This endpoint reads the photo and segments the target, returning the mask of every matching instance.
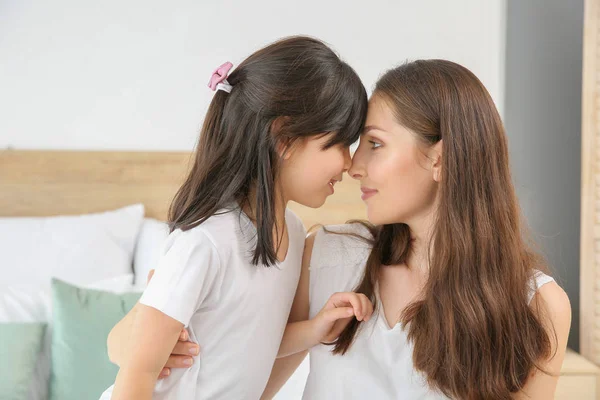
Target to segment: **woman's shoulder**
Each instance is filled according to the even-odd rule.
[[[557,324],[560,326],[565,325],[570,326],[571,314],[571,306],[568,296],[562,287],[551,277],[539,271],[535,271],[530,286],[530,306],[537,312],[543,309],[543,318],[548,318],[552,321],[553,325]]]
[[[314,317],[326,302],[330,295],[336,292],[344,292],[354,290],[364,272],[364,269],[372,247],[371,243],[372,237],[368,228],[362,224],[349,224],[323,226],[309,235],[306,242],[305,260],[310,259],[309,263],[304,262],[309,271],[309,288],[310,318]]]
[[[558,295],[559,290],[565,293],[552,276],[545,273],[537,269],[533,269],[528,283],[529,288],[528,299],[528,303],[532,303],[535,297],[539,294],[548,292],[553,293],[553,297],[554,296]]]
[[[537,372],[529,379],[522,391],[529,394],[536,393],[549,393],[548,388],[552,389],[556,383],[555,377],[559,375],[564,358],[568,340],[571,323],[571,307],[569,299],[564,290],[553,280],[549,280],[537,289],[530,304],[532,311],[539,319],[547,333],[550,340],[551,347],[548,359],[539,360],[541,369],[548,372],[548,375]],[[517,398],[530,398],[526,394]]]
[[[372,247],[371,242],[373,237],[369,229],[361,223],[347,223],[349,224],[331,225],[323,226],[308,235],[306,243],[307,248],[311,253],[311,268],[316,268],[348,265],[353,263],[366,261]]]
[[[569,320],[570,318],[571,310],[570,301],[564,289],[554,281],[552,281],[540,288],[536,294],[533,301],[535,301],[535,297],[541,298],[550,312],[563,319],[568,316]]]
[[[333,225],[327,225],[323,226],[318,230],[323,232],[323,234],[328,235],[342,234],[348,236],[353,237],[359,236],[360,240],[366,239],[367,240],[372,240],[373,237],[370,230],[368,223],[359,221],[341,224]]]

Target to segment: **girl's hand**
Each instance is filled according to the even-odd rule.
[[[189,341],[189,334],[185,328],[183,328],[179,337],[178,341],[173,349],[173,350],[161,372],[158,379],[163,379],[169,376],[172,368],[189,368],[193,363],[193,357],[199,355],[200,350],[199,345],[193,342]],[[154,273],[154,270],[150,270],[147,280],[149,283]]]
[[[373,306],[370,300],[362,293],[346,292],[342,292],[333,294],[321,310],[311,321],[314,334],[318,341],[322,343],[330,343],[337,339],[343,330],[350,321],[355,318],[359,321],[369,321],[373,312]]]

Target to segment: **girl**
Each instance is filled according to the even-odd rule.
[[[493,101],[479,80],[464,67],[444,60],[421,60],[392,69],[379,80],[369,104],[367,122],[349,174],[360,181],[371,225],[353,224],[326,227],[307,239],[301,276],[290,319],[300,321],[317,315],[331,293],[352,290],[366,295],[374,303],[377,314],[363,322],[353,318],[338,321],[331,344],[320,344],[310,348],[310,372],[304,394],[305,399],[553,399],[570,329],[570,304],[565,292],[545,273],[546,267],[525,238],[509,170],[506,136]],[[276,361],[264,398],[271,398],[305,357],[304,335],[293,322],[287,327],[280,355],[297,352]]]
[[[311,207],[320,207],[350,164],[349,145],[356,141],[363,125],[367,106],[366,92],[355,72],[320,41],[304,37],[296,37],[277,42],[251,55],[229,75],[230,63],[225,64],[213,73],[209,86],[216,91],[204,121],[193,166],[171,205],[169,219],[171,232],[161,262],[135,310],[124,354],[117,357],[120,368],[114,387],[104,393],[103,398],[124,399],[257,399],[263,391],[279,347],[299,278],[305,231],[300,221],[286,206],[290,200]],[[188,370],[178,370],[156,384],[157,378],[184,326],[191,340],[203,339],[203,352]],[[344,294],[335,299],[341,310],[329,307],[318,321],[320,329],[327,332],[337,318],[356,312],[367,299],[356,294]]]

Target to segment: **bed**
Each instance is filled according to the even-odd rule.
[[[69,358],[69,353],[78,353],[77,346],[85,344],[76,337],[68,337],[68,332],[109,317],[116,321],[126,310],[112,312],[96,309],[94,317],[88,321],[85,312],[69,318],[70,329],[64,328],[64,296],[73,291],[80,312],[97,300],[94,289],[123,291],[134,275],[132,285],[142,290],[148,269],[152,268],[159,254],[159,242],[166,233],[164,222],[170,202],[190,167],[191,153],[185,152],[60,151],[4,150],[0,153],[0,220],[0,240],[4,239],[9,259],[0,270],[4,277],[0,285],[0,322],[39,323],[46,321],[46,334],[36,347],[43,356],[36,361],[35,371],[30,372],[30,380],[39,387],[30,388],[26,398],[38,400],[96,399],[105,383],[89,382],[79,388],[83,381],[96,378],[79,376],[65,364],[77,364],[79,360]],[[345,176],[343,182],[336,184],[336,195],[330,197],[323,208],[311,209],[293,203],[289,206],[298,214],[307,228],[319,223],[342,223],[351,218],[365,218],[365,208],[360,198],[359,183]],[[96,354],[74,370],[107,362],[104,348],[107,322],[95,332],[80,333],[90,341],[96,340]],[[22,254],[37,251],[48,254],[62,263],[70,261],[87,264],[70,268],[52,265],[56,273],[40,269],[38,264],[48,265],[48,260],[27,256],[28,262],[22,261]],[[22,223],[30,224],[27,229],[41,230],[22,252],[17,252],[10,260],[10,251],[21,242],[30,242],[26,232],[2,230],[2,226],[13,224],[18,227]],[[304,364],[300,371],[280,393],[280,399],[301,393],[308,366]],[[115,301],[122,305],[135,299],[120,297],[113,299],[102,298],[104,302]],[[62,286],[50,279],[56,276],[78,287]],[[63,246],[59,252],[43,247],[46,242]],[[111,227],[92,234],[93,229],[101,224]],[[74,252],[71,248],[82,248],[79,255],[62,256]],[[65,352],[62,362],[50,354]],[[95,375],[110,374],[116,370],[104,369]],[[115,247],[114,251],[97,249],[103,245]],[[0,391],[14,391],[3,387],[0,380]],[[23,303],[15,311],[14,304]],[[16,264],[27,264],[10,269]],[[72,318],[84,318],[76,322]],[[73,225],[78,232],[73,234]]]
[[[0,218],[13,217],[44,217],[100,213],[138,203],[144,206],[144,218],[164,221],[171,199],[184,178],[190,163],[190,153],[184,152],[48,151],[25,151],[5,150],[0,152]],[[359,183],[345,176],[343,182],[336,184],[336,194],[328,199],[325,205],[319,209],[311,209],[295,204],[289,205],[300,217],[308,228],[318,223],[329,224],[342,223],[350,219],[365,218],[365,208],[359,196]],[[597,367],[574,352],[568,352],[556,398],[594,398],[596,392],[586,391],[586,385],[597,384]],[[308,368],[305,363],[300,371],[280,393],[280,398],[286,398],[301,389]],[[131,248],[132,264],[147,255]],[[96,398],[100,393],[77,393],[78,399]],[[142,283],[145,279],[145,271],[135,271],[135,281]],[[39,399],[52,398],[41,391],[31,398]],[[46,379],[55,379],[54,374]],[[573,397],[574,393],[582,394]]]

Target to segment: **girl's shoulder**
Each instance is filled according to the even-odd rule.
[[[298,215],[290,209],[286,207],[286,219],[287,229],[291,232],[297,233],[301,238],[305,238],[307,232],[305,227],[302,221]]]
[[[227,255],[234,251],[238,251],[238,248],[250,241],[254,235],[254,229],[238,210],[222,209],[199,224],[189,229],[184,230],[178,229],[174,230],[169,236],[166,241],[164,251],[168,251],[170,248],[177,247],[183,250],[204,247],[211,247],[215,249],[221,258],[226,259]]]

